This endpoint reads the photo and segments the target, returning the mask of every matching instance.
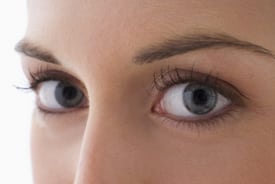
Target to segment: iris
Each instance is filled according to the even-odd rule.
[[[214,109],[217,104],[218,95],[216,91],[210,87],[204,85],[193,83],[190,84],[188,85],[183,92],[183,103],[188,110],[193,113],[199,115],[203,115],[208,113]]]
[[[55,97],[58,103],[62,106],[68,108],[70,108],[78,106],[82,101],[84,97],[83,93],[77,88],[71,85],[66,83],[60,82],[57,86],[55,90]]]

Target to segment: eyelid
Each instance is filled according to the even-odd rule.
[[[42,106],[39,100],[36,101],[38,109],[40,113],[45,115],[49,114],[54,115],[59,114],[57,115],[67,114],[68,112],[81,110],[85,109],[89,106],[89,102],[87,97],[87,93],[86,89],[81,81],[67,72],[64,71],[60,69],[54,69],[46,67],[41,67],[35,69],[37,70],[27,70],[29,78],[30,87],[24,89],[29,89],[33,91],[38,95],[39,95],[40,86],[41,86],[43,82],[53,81],[57,81],[67,83],[77,88],[83,93],[84,97],[83,103],[78,107],[76,108],[72,108],[60,111],[53,111],[49,110],[46,108],[41,108]]]
[[[152,116],[155,120],[154,121],[159,123],[170,129],[181,130],[186,133],[196,133],[208,130],[213,133],[212,129],[217,128],[223,124],[230,125],[233,123],[226,123],[229,122],[238,122],[237,118],[239,114],[248,107],[248,103],[247,99],[250,100],[239,89],[230,83],[220,78],[219,75],[212,72],[205,74],[192,68],[192,70],[188,70],[179,68],[170,69],[168,65],[167,69],[161,69],[160,73],[154,74],[154,78],[152,86],[152,90],[153,96],[157,96],[156,100],[153,103],[151,110]],[[226,98],[230,101],[229,105],[220,111],[216,113],[209,115],[202,116],[197,119],[191,119],[179,117],[165,111],[161,105],[161,102],[167,92],[171,87],[185,83],[194,83],[201,84],[214,89],[218,93]]]
[[[155,89],[163,94],[168,89],[172,86],[175,85],[183,83],[191,82],[195,82],[200,83],[204,85],[206,85],[216,90],[224,96],[232,100],[235,106],[236,105],[241,107],[245,106],[245,100],[249,98],[246,95],[233,85],[226,81],[219,78],[219,74],[217,72],[215,75],[211,72],[207,74],[202,73],[198,71],[195,71],[195,69],[189,70],[178,68],[171,69],[168,65],[167,69],[162,68],[159,74],[154,73],[154,78],[152,88]]]
[[[87,96],[87,91],[83,83],[78,79],[67,72],[61,70],[46,68],[48,67],[41,67],[35,71],[29,71],[30,81],[30,89],[37,91],[39,87],[39,84],[43,82],[53,80],[65,82],[76,86],[77,87],[82,91],[85,96]]]

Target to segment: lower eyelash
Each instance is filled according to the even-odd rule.
[[[164,126],[168,128],[173,128],[177,130],[181,130],[181,129],[185,130],[187,129],[192,131],[190,132],[195,132],[199,134],[203,131],[210,131],[216,128],[227,125],[224,122],[228,121],[230,118],[232,122],[237,122],[236,118],[238,118],[236,116],[240,109],[237,107],[232,106],[232,107],[225,112],[221,115],[214,116],[213,118],[207,120],[191,121],[184,121],[182,120],[178,121],[171,119],[167,117],[162,116],[159,118],[161,123]],[[158,115],[153,115],[156,116]]]

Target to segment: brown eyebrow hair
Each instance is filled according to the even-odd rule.
[[[23,39],[17,43],[15,47],[15,51],[16,51],[30,57],[40,60],[45,62],[54,64],[61,65],[61,62],[49,51],[43,48],[38,46],[31,42],[25,39]]]
[[[275,60],[275,55],[273,55],[272,51],[260,46],[247,41],[243,41],[229,35],[221,33],[201,34],[191,34],[177,37],[152,46],[141,50],[135,58],[135,62],[138,64],[150,63],[156,60],[160,60],[168,58],[176,55],[183,54],[193,51],[210,48],[225,48],[229,47],[248,51],[272,57]]]
[[[244,50],[271,57],[275,60],[275,56],[272,51],[261,46],[252,43],[247,41],[243,41],[229,35],[221,33],[211,33],[213,34],[205,33],[201,33],[199,34],[192,34],[181,36],[171,39],[165,41],[151,46],[141,50],[134,58],[134,62],[137,64],[141,64],[150,63],[154,61],[159,60],[165,59],[173,56],[183,54],[194,51],[204,49],[211,48],[215,49],[220,48],[227,48],[229,47],[237,49]],[[32,43],[25,39],[23,39],[16,44],[15,49],[17,52],[22,53],[27,56],[32,57],[45,62],[61,65],[61,62],[49,51]]]

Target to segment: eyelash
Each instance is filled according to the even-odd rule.
[[[29,81],[29,85],[26,87],[16,87],[17,89],[25,91],[30,91],[34,92],[38,95],[39,86],[42,82],[51,81],[58,81],[71,84],[74,86],[78,87],[83,90],[82,91],[85,95],[85,89],[81,82],[79,81],[68,73],[60,70],[52,69],[49,68],[45,66],[41,66],[35,71],[28,71]],[[66,113],[60,112],[50,112],[39,107],[37,109],[45,117],[49,115],[61,115]]]
[[[153,78],[152,91],[157,91],[157,96],[161,96],[171,87],[178,84],[190,82],[194,82],[206,85],[212,88],[223,95],[228,98],[232,101],[232,105],[225,112],[220,115],[215,116],[209,119],[202,120],[196,121],[183,121],[179,120],[175,121],[167,117],[162,116],[158,114],[161,118],[164,124],[168,121],[173,121],[176,127],[186,126],[190,129],[197,128],[195,129],[205,128],[209,128],[214,127],[219,124],[223,122],[228,118],[233,116],[237,110],[237,107],[245,107],[244,99],[247,99],[247,96],[235,87],[229,83],[220,79],[218,73],[214,75],[210,72],[207,74],[205,74],[195,71],[194,67],[190,70],[186,70],[178,68],[170,68],[168,65],[167,68],[161,68],[160,73],[154,73]],[[36,72],[30,71],[29,73],[30,79],[30,83],[29,87],[25,88],[20,88],[18,89],[31,90],[37,92],[39,84],[43,82],[53,80],[57,80],[63,82],[68,82],[74,84],[79,84],[71,81],[78,81],[68,73],[58,70],[54,70],[44,67],[40,67]],[[54,114],[52,113],[45,112],[40,109],[40,110],[44,114]],[[156,113],[152,110],[155,115]]]
[[[26,88],[20,88],[26,90],[31,90],[35,92],[38,90],[39,84],[43,83],[42,82],[54,80],[60,81],[66,83],[70,83],[74,85],[75,84],[77,80],[72,76],[68,73],[63,71],[52,69],[50,69],[46,67],[38,67],[40,68],[36,71],[29,71],[28,76],[30,77],[29,82],[29,86]]]
[[[209,128],[214,127],[219,124],[225,121],[228,117],[233,117],[236,111],[241,107],[245,107],[245,100],[249,98],[245,94],[240,91],[230,83],[219,79],[219,75],[218,73],[214,75],[210,71],[207,75],[196,71],[193,66],[191,70],[186,70],[178,68],[170,68],[168,65],[167,68],[161,68],[160,74],[154,73],[154,77],[152,86],[152,90],[156,89],[157,91],[161,93],[160,97],[157,99],[160,99],[165,92],[171,87],[175,85],[184,83],[193,82],[200,84],[206,85],[210,87],[232,101],[232,104],[228,107],[224,113],[217,115],[211,118],[202,120],[194,121],[178,120],[176,121],[164,116],[161,117],[164,124],[166,124],[166,121],[173,121],[174,125],[178,128],[181,126],[186,126],[191,129],[196,128],[196,129],[205,128]],[[151,112],[155,113],[153,109],[154,105]]]

